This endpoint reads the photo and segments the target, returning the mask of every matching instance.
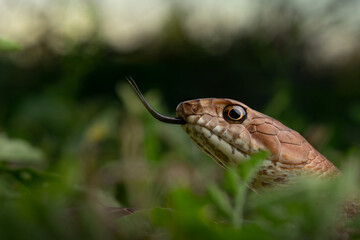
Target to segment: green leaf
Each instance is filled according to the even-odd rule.
[[[0,38],[0,52],[10,52],[17,51],[21,50],[21,48],[20,44],[8,39]]]
[[[238,191],[239,184],[241,184],[242,183],[240,178],[235,168],[231,167],[228,168],[227,167],[224,174],[223,183],[224,188],[232,197],[236,195]]]
[[[232,216],[233,209],[232,208],[226,194],[214,184],[213,184],[209,186],[208,191],[211,198],[220,210],[224,212],[227,216]]]
[[[42,163],[44,159],[44,155],[42,151],[32,146],[24,140],[16,139],[9,139],[5,134],[0,134],[0,162],[21,163],[28,163],[35,164]]]
[[[268,154],[267,152],[262,151],[252,154],[250,157],[250,159],[238,165],[238,172],[242,180],[246,183],[248,183],[256,172],[258,168],[263,161],[263,160],[267,158]]]

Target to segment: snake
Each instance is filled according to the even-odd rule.
[[[333,178],[341,174],[340,170],[330,161],[320,153],[302,136],[298,132],[287,127],[279,121],[251,108],[243,103],[235,100],[224,98],[203,98],[181,102],[176,109],[176,118],[163,115],[154,110],[147,102],[133,79],[126,78],[150,114],[160,121],[167,123],[180,125],[198,147],[217,163],[224,168],[235,164],[240,165],[251,158],[251,155],[264,150],[269,154],[261,163],[251,181],[249,187],[256,191],[266,188],[292,185],[303,176],[314,176],[320,178]]]

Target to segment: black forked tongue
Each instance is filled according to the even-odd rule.
[[[160,121],[163,122],[171,124],[184,124],[186,123],[184,119],[165,116],[161,114],[156,111],[148,104],[138,87],[135,82],[131,77],[126,77],[127,81],[129,82],[133,89],[136,93],[146,108],[150,113],[151,115]]]

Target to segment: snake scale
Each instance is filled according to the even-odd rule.
[[[238,101],[224,98],[206,98],[186,101],[179,104],[176,109],[177,117],[175,118],[165,116],[160,114],[151,108],[144,98],[136,84],[130,77],[128,80],[145,106],[154,117],[163,122],[175,124],[180,124],[197,146],[220,165],[224,168],[230,164],[240,164],[249,159],[250,155],[259,151],[268,151],[268,159],[265,159],[255,175],[250,186],[254,190],[258,190],[265,187],[289,185],[294,182],[301,176],[317,176],[321,178],[330,178],[339,175],[340,171],[328,160],[321,154],[304,138],[297,132],[287,127],[280,122],[266,115],[252,109],[246,105]]]

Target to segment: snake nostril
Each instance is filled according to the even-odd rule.
[[[191,110],[194,114],[195,113],[198,111],[198,105],[192,105]]]

